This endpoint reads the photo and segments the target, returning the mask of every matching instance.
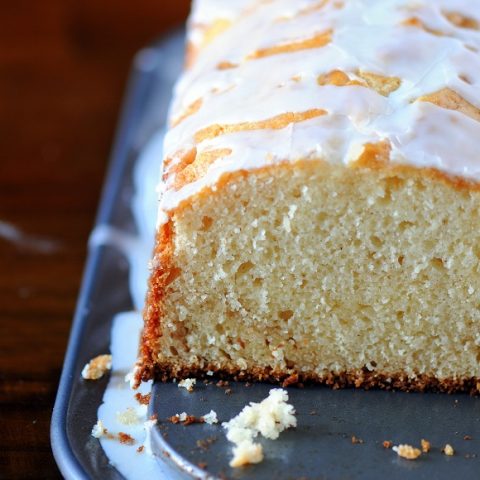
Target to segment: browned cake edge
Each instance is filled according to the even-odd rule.
[[[212,371],[216,378],[239,381],[258,381],[276,384],[280,384],[285,387],[294,385],[301,386],[305,384],[322,384],[336,389],[353,387],[367,390],[374,388],[385,390],[395,390],[407,392],[422,392],[426,391],[447,393],[464,392],[473,395],[480,394],[480,378],[445,379],[441,380],[431,376],[421,374],[414,378],[409,378],[406,374],[400,373],[389,374],[365,369],[347,371],[338,373],[332,372],[322,375],[311,373],[303,373],[276,371],[270,368],[261,368],[255,367],[244,371],[238,368],[226,369],[216,369],[214,365],[209,365],[205,368],[200,368],[194,365],[181,368],[172,364],[164,363],[163,364],[151,365],[149,371],[153,374],[153,378],[164,382],[175,379],[182,379],[190,377],[211,379]]]

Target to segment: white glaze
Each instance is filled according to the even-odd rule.
[[[138,229],[138,235],[134,236],[113,228],[101,225],[94,230],[90,238],[90,247],[105,245],[116,248],[124,254],[129,263],[130,282],[132,297],[137,311],[121,313],[115,316],[112,323],[110,351],[112,355],[112,369],[109,382],[97,415],[109,432],[116,435],[120,431],[131,435],[135,440],[135,445],[123,445],[116,439],[100,438],[101,445],[111,464],[128,480],[142,480],[146,478],[168,478],[173,480],[181,477],[152,454],[149,437],[150,431],[145,406],[141,406],[134,396],[137,392],[148,394],[151,389],[151,382],[142,383],[138,390],[132,390],[125,378],[137,360],[140,333],[143,323],[140,311],[143,307],[146,290],[148,273],[147,265],[153,246],[157,200],[154,186],[158,179],[158,158],[162,158],[162,147],[163,133],[159,132],[145,147],[136,164],[134,175],[135,194],[132,203],[132,209]],[[138,413],[138,423],[126,425],[119,420],[118,413],[124,412],[131,407]],[[143,445],[144,449],[142,453],[137,452],[137,448]],[[92,437],[92,442],[98,441]]]
[[[232,154],[214,161],[205,176],[174,190],[175,175],[169,175],[167,182],[159,188],[161,201],[158,222],[163,223],[178,204],[208,186],[214,185],[224,173],[259,168],[274,162],[294,161],[300,158],[319,157],[328,161],[347,164],[357,158],[351,152],[360,152],[363,143],[387,140],[392,144],[391,161],[421,167],[433,167],[451,175],[480,180],[480,123],[461,113],[445,109],[426,102],[415,102],[419,97],[448,87],[480,109],[480,31],[455,27],[442,12],[456,12],[480,22],[480,0],[438,0],[434,2],[401,0],[349,0],[339,9],[335,0],[327,0],[322,8],[311,9],[324,2],[317,0],[272,0],[260,2],[242,1],[196,0],[190,22],[190,42],[201,45],[204,27],[221,18],[233,23],[219,38],[202,48],[193,66],[184,73],[177,84],[170,118],[177,118],[197,99],[202,98],[201,108],[168,131],[165,140],[165,156],[175,164],[189,150],[195,146],[197,154],[214,149],[231,149]],[[326,110],[327,115],[287,126],[280,130],[260,130],[231,133],[195,143],[195,132],[214,124],[230,124],[267,119],[286,112],[302,112],[314,108]],[[336,68],[354,76],[358,70],[402,79],[401,87],[386,97],[362,86],[318,86],[317,77]],[[333,33],[331,42],[324,47],[252,59],[248,56],[260,49],[306,39],[330,29]],[[429,29],[443,34],[437,35],[418,27],[405,26],[401,23],[414,17],[418,19]],[[220,70],[216,67],[222,60],[237,64],[237,68]]]

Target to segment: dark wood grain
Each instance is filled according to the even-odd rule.
[[[86,242],[93,223],[123,92],[132,57],[137,50],[181,22],[187,15],[189,0],[170,2],[155,0],[45,0],[39,1],[18,0],[2,3],[0,22],[0,364],[0,478],[60,478],[50,450],[49,423],[86,254]],[[19,240],[5,238],[12,225],[25,235]]]

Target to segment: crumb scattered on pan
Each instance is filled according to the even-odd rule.
[[[168,419],[171,423],[176,424],[181,423],[186,426],[196,423],[205,423],[204,417],[196,417],[193,415],[189,415],[185,412],[183,412],[179,414],[176,414]]]
[[[194,378],[186,378],[188,379],[181,380],[178,384],[178,388],[185,388],[189,393],[193,392],[195,384],[196,384],[196,379]]]
[[[138,391],[135,395],[135,399],[142,405],[148,405],[150,402],[151,397],[151,393],[146,393],[148,394],[143,395],[139,392]]]
[[[205,462],[200,462],[196,465],[203,470],[205,470],[207,467],[207,463]]]
[[[168,419],[171,423],[176,424],[182,422],[186,420],[187,416],[186,412],[183,412],[179,414],[175,414],[174,416],[169,417],[169,419]]]
[[[229,381],[223,380],[219,380],[216,384],[217,387],[228,387],[229,385]]]
[[[407,444],[401,444],[397,446],[394,446],[392,449],[401,457],[410,460],[414,460],[418,458],[421,454],[421,452],[419,449]]]
[[[297,424],[294,407],[287,403],[288,399],[288,391],[281,389],[271,389],[268,397],[263,400],[259,403],[250,402],[240,413],[229,421],[222,424],[227,431],[227,439],[236,445],[233,448],[233,458],[230,463],[230,467],[238,467],[254,463],[260,463],[263,459],[263,450],[261,444],[253,442],[253,439],[259,435],[272,439],[276,439],[282,431],[290,427],[295,427]]]
[[[431,445],[429,441],[424,439],[421,439],[421,448],[423,453],[427,453],[430,451],[431,447]]]
[[[100,355],[90,360],[84,367],[81,373],[82,377],[87,380],[97,380],[101,378],[105,373],[111,369],[112,363],[112,356],[108,354],[104,355]]]
[[[204,439],[199,440],[198,439],[196,443],[197,447],[203,450],[207,450],[213,442],[214,443],[217,439],[216,435],[211,437],[208,437]]]
[[[109,434],[108,430],[105,427],[102,421],[103,420],[98,419],[96,424],[93,426],[91,434],[94,437],[98,439],[104,437],[108,438],[112,438],[113,436]]]
[[[137,409],[132,408],[134,407],[129,407],[124,411],[116,413],[116,417],[118,422],[124,425],[133,425],[142,423],[142,422],[146,415],[147,409],[146,405],[142,405]]]
[[[353,435],[351,438],[351,443],[354,444],[363,444],[364,442],[364,440]]]
[[[453,456],[455,452],[453,448],[450,444],[446,444],[442,450],[445,455],[449,456]]]
[[[464,435],[463,439],[469,441],[467,440],[472,440],[472,437],[469,435]]]
[[[134,438],[130,435],[124,432],[119,432],[118,434],[118,438],[120,442],[120,443],[128,445],[133,445],[135,442]]]
[[[205,423],[205,421],[203,417],[196,417],[192,415],[187,415],[187,417],[185,421],[181,423],[186,426],[195,423]]]
[[[384,440],[382,444],[384,448],[389,449],[393,447],[393,442],[388,440]]]
[[[135,439],[130,435],[124,432],[119,432],[118,434],[114,435],[107,430],[104,425],[102,421],[99,419],[92,429],[91,435],[98,439],[102,438],[106,438],[112,440],[117,439],[121,444],[132,445],[135,443]]]
[[[145,447],[146,446],[142,445],[138,447],[137,450],[138,453],[142,453],[144,451]]]
[[[233,458],[230,463],[231,468],[236,468],[251,464],[260,463],[264,458],[262,445],[248,441],[243,441],[233,447]]]
[[[214,410],[211,410],[210,412],[202,417],[205,423],[210,424],[210,425],[218,423],[218,419],[217,414]]]
[[[226,396],[227,395],[231,395],[232,394],[232,390],[229,388],[228,387],[225,391]]]

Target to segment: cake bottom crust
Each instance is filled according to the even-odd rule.
[[[413,378],[401,372],[390,374],[366,369],[338,372],[331,372],[321,375],[311,372],[304,372],[280,371],[269,368],[260,368],[256,367],[246,370],[235,368],[226,368],[218,369],[211,365],[206,368],[201,368],[193,365],[188,367],[179,367],[172,364],[165,363],[152,366],[148,371],[144,369],[139,372],[141,381],[154,378],[163,382],[194,377],[198,379],[215,377],[225,380],[244,381],[260,381],[275,384],[279,384],[286,387],[295,385],[301,387],[307,384],[319,384],[326,385],[334,389],[355,387],[367,390],[371,389],[394,390],[408,392],[420,392],[467,393],[471,395],[480,395],[480,378],[475,377],[455,379],[451,378],[439,379],[430,375],[420,374]]]

